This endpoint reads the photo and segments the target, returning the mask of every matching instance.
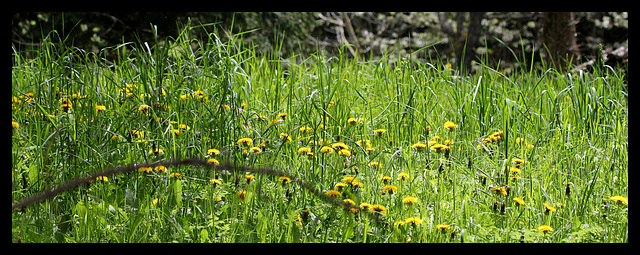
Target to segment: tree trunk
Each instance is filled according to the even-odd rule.
[[[447,21],[444,13],[440,12],[438,15],[442,31],[448,36],[452,44],[455,54],[456,66],[460,67],[462,73],[469,73],[471,70],[471,62],[475,57],[475,48],[482,33],[482,29],[481,22],[485,14],[484,12],[473,12],[469,13],[469,18],[468,27],[464,28],[465,13],[456,13],[456,28],[454,29]]]
[[[547,56],[545,61],[547,65],[563,71],[567,71],[567,66],[571,61],[575,62],[580,56],[579,50],[575,36],[576,32],[574,17],[573,12],[550,12],[544,13],[543,22],[543,42],[547,49]]]

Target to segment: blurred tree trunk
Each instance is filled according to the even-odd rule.
[[[482,32],[482,27],[481,22],[485,15],[485,12],[470,12],[468,24],[465,30],[464,24],[466,13],[458,12],[455,17],[456,27],[454,28],[447,20],[444,12],[440,12],[438,15],[439,20],[442,31],[449,37],[449,41],[452,42],[455,54],[456,65],[461,68],[462,73],[469,73],[471,69],[471,62],[475,56],[475,48],[477,45]]]
[[[576,34],[576,24],[573,12],[546,12],[543,17],[543,42],[547,49],[547,57],[545,61],[547,65],[563,71],[567,70],[567,64],[571,61],[575,62],[581,56],[577,45]]]

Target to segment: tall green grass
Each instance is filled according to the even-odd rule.
[[[129,42],[94,53],[60,45],[58,33],[49,33],[35,59],[24,59],[16,48],[12,70],[12,119],[20,125],[12,130],[12,201],[16,201],[65,182],[102,169],[137,162],[156,162],[166,159],[197,157],[248,166],[270,166],[298,176],[323,192],[334,191],[347,175],[360,182],[362,187],[344,186],[339,199],[384,206],[386,211],[377,214],[362,209],[356,213],[326,203],[296,185],[280,183],[277,177],[257,174],[249,181],[245,175],[223,171],[215,172],[191,166],[113,176],[12,213],[12,241],[37,242],[511,242],[628,242],[627,205],[613,201],[612,196],[628,197],[628,91],[623,72],[601,64],[591,72],[560,72],[550,69],[540,71],[520,69],[504,75],[501,69],[480,64],[474,75],[460,75],[439,60],[424,63],[410,56],[398,56],[400,62],[390,65],[390,53],[377,60],[352,59],[345,54],[329,57],[320,50],[311,56],[281,56],[277,47],[271,52],[257,52],[243,42],[242,33],[226,35],[211,25],[186,26],[176,38],[158,38],[153,42]],[[340,141],[349,146],[350,156],[320,153],[320,147]],[[426,148],[422,152],[412,146],[419,141],[449,144],[449,155]],[[251,138],[260,153],[235,143],[241,138]],[[206,30],[207,38],[192,38],[190,30]],[[495,195],[492,188],[509,187],[509,195]],[[68,98],[73,107],[65,113],[60,98]],[[302,147],[309,147],[314,153],[312,158],[297,152]],[[402,203],[408,195],[418,199],[413,205]],[[448,131],[443,125],[449,120],[458,126]],[[553,232],[538,231],[541,225],[552,226]],[[386,185],[395,185],[395,192],[383,191]],[[207,153],[213,148],[220,150],[219,156]],[[525,205],[517,205],[515,197],[523,199]],[[107,110],[97,111],[95,105],[103,105]],[[544,203],[556,209],[547,213]],[[113,52],[119,57],[112,59],[105,57]],[[420,218],[419,222],[406,221],[411,217]],[[354,126],[348,122],[351,117],[358,121]],[[281,133],[290,136],[291,141],[281,138]],[[525,161],[518,167],[512,159]],[[150,110],[139,111],[144,103]],[[385,184],[380,177],[391,177]],[[376,136],[376,130],[387,130]]]

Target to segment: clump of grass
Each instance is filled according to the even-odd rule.
[[[106,168],[135,163],[155,164],[167,160],[197,157],[215,165],[230,164],[255,168],[268,167],[299,177],[313,189],[354,207],[332,204],[280,176],[180,165],[143,169],[99,179],[12,214],[12,239],[30,242],[468,242],[627,242],[628,146],[628,99],[623,74],[605,66],[591,73],[520,70],[507,75],[481,63],[475,75],[462,76],[440,63],[422,63],[407,55],[392,67],[386,58],[376,61],[324,56],[320,50],[315,55],[282,58],[276,49],[265,55],[243,45],[242,34],[230,34],[224,42],[215,28],[203,39],[190,38],[190,29],[210,29],[210,25],[186,26],[177,38],[123,44],[95,54],[46,42],[35,59],[25,60],[15,51],[12,72],[12,200],[17,201],[66,182]],[[118,59],[108,61],[104,56],[110,51],[118,52]]]

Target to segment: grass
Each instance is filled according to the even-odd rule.
[[[32,242],[363,242],[367,243],[396,242],[508,243],[517,242],[628,242],[628,100],[625,73],[607,66],[598,66],[591,72],[559,72],[549,68],[539,72],[525,68],[503,74],[500,68],[483,65],[471,76],[462,76],[439,61],[424,64],[407,55],[392,67],[386,57],[376,61],[365,61],[344,56],[327,57],[320,51],[308,57],[297,56],[281,57],[278,50],[260,54],[242,42],[242,34],[228,36],[233,39],[223,42],[214,28],[203,41],[189,37],[190,29],[210,29],[210,26],[186,27],[179,36],[149,45],[143,42],[122,44],[93,54],[74,47],[56,47],[57,33],[50,33],[34,58],[26,60],[16,48],[12,70],[12,120],[20,126],[12,128],[12,203],[77,178],[108,168],[134,163],[151,163],[193,157],[251,167],[272,167],[299,177],[322,192],[340,191],[339,200],[349,199],[362,209],[356,212],[327,203],[294,183],[282,183],[276,175],[220,171],[194,166],[174,166],[166,170],[112,175],[12,213],[12,241]],[[343,141],[349,152],[322,153],[320,148]],[[252,145],[238,145],[240,138],[252,138]],[[374,204],[384,206],[383,212],[370,212]],[[314,156],[298,151],[307,146]],[[552,227],[551,231],[538,230],[543,224]],[[108,52],[117,54],[115,59],[106,59]],[[444,148],[439,152],[430,146],[439,144]],[[414,145],[420,141],[426,145],[423,150]],[[615,196],[622,196],[626,202],[616,202]],[[68,101],[72,104],[68,111],[62,105]],[[444,127],[449,120],[457,127]],[[522,206],[514,198],[523,199]]]

